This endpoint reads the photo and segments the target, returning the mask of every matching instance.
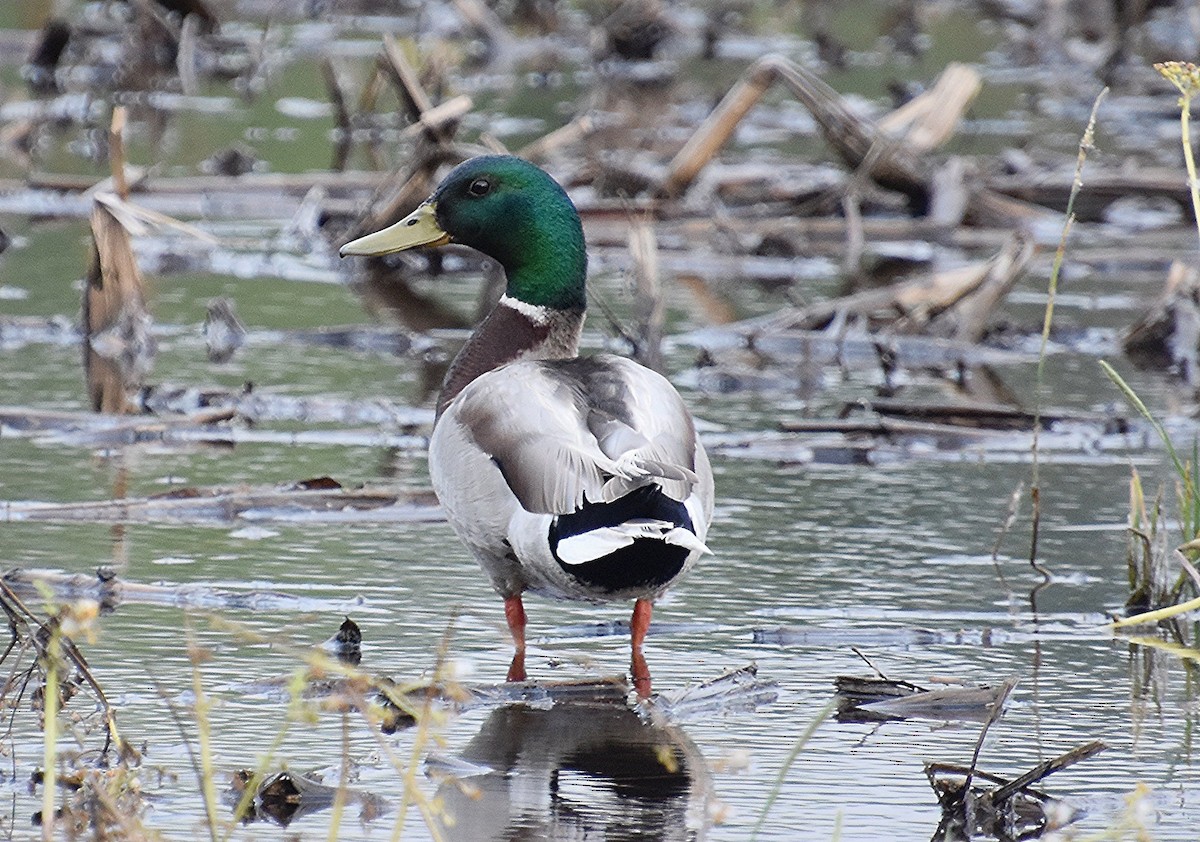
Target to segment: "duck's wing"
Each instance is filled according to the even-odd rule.
[[[496,464],[512,492],[527,512],[565,514],[578,510],[585,500],[611,500],[647,482],[658,482],[672,498],[685,499],[698,479],[695,471],[696,445],[694,427],[681,398],[665,378],[624,358],[607,355],[567,361],[515,362],[477,378],[453,401],[441,423],[459,424],[468,438]]]
[[[561,371],[580,385],[588,408],[586,424],[604,454],[618,463],[631,465],[653,477],[667,495],[681,501],[688,497],[694,485],[703,479],[697,475],[697,442],[693,420],[678,392],[664,377],[631,360],[611,354],[571,361]],[[635,472],[617,473],[605,484],[604,500],[613,500],[643,483]]]

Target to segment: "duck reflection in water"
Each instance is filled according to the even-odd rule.
[[[442,829],[446,839],[479,842],[487,840],[646,840],[703,840],[711,807],[715,805],[708,768],[698,749],[678,727],[645,724],[634,710],[619,705],[559,704],[547,710],[514,705],[494,711],[462,753],[460,768],[453,769],[438,791],[447,819]]]

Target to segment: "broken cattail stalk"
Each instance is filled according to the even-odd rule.
[[[96,198],[91,219],[93,251],[84,289],[83,304],[84,368],[93,409],[100,412],[129,413],[136,409],[130,398],[131,393],[139,387],[152,362],[155,346],[149,330],[149,317],[146,311],[144,285],[133,250],[129,231],[101,196]]]
[[[418,77],[416,70],[409,61],[402,48],[392,35],[385,33],[383,37],[383,58],[385,62],[381,65],[390,75],[409,113],[410,118],[415,121],[420,119],[421,115],[432,108],[433,104]]]
[[[204,19],[198,14],[188,14],[184,18],[180,27],[178,48],[176,56],[176,68],[180,81],[181,89],[185,95],[194,96],[198,92],[197,69],[197,61],[198,37],[205,24]]]
[[[1033,255],[1034,249],[1032,240],[1019,232],[1014,235],[1001,251],[986,264],[987,271],[979,282],[956,302],[935,318],[931,326],[936,335],[946,335],[960,341],[976,343],[981,341],[986,333],[992,316],[1023,274]]]
[[[793,329],[820,330],[836,318],[859,317],[909,333],[922,331],[936,319],[955,313],[946,332],[955,335],[960,328],[964,334],[982,333],[987,316],[1015,282],[1032,254],[1032,245],[1022,237],[1013,237],[997,256],[988,261],[951,269],[895,284],[889,287],[861,292],[799,308],[792,308],[758,321],[756,333]],[[968,306],[968,302],[978,293],[982,298]],[[962,304],[963,311],[954,312]]]
[[[473,108],[473,100],[468,95],[458,95],[438,105],[425,110],[413,124],[405,128],[401,134],[407,137],[424,131],[433,135],[449,139],[458,120]]]
[[[631,224],[628,243],[633,262],[633,275],[636,287],[634,307],[639,329],[640,341],[636,356],[639,362],[656,371],[662,371],[663,363],[661,344],[663,331],[664,307],[660,281],[657,244],[653,227],[646,220],[637,220]]]
[[[320,67],[335,114],[335,126],[346,133],[351,130],[351,116],[347,105],[344,91],[332,62],[328,57],[323,57],[320,63]]]
[[[966,109],[978,94],[982,86],[979,72],[968,65],[952,62],[945,68],[932,87],[880,119],[877,126],[884,131],[902,136],[907,144],[916,151],[926,152],[941,146],[955,133]]]
[[[932,167],[919,157],[926,150],[888,132],[870,118],[857,114],[833,88],[807,69],[780,55],[768,55],[754,62],[672,160],[657,192],[666,199],[681,196],[734,132],[738,124],[772,85],[779,81],[809,110],[819,125],[824,138],[850,169],[861,170],[881,187],[904,194],[915,214],[924,215],[928,210],[932,189]],[[999,194],[984,185],[974,185],[968,192],[965,218],[976,224],[1011,225],[1039,215],[1041,210]],[[933,143],[950,130],[943,121],[956,123],[959,115],[945,114],[921,131],[922,143]],[[954,72],[945,84],[960,92],[954,97],[965,106],[971,96],[967,76]]]
[[[481,34],[488,42],[496,59],[505,62],[512,58],[514,39],[497,13],[489,6],[479,0],[452,0],[452,5],[465,22]]]
[[[879,142],[889,145],[870,166],[869,175],[882,186],[903,192],[923,208],[928,198],[927,175],[903,143],[888,143],[889,139],[871,120],[854,113],[836,91],[813,73],[781,55],[768,55],[755,62],[718,105],[670,164],[660,192],[667,197],[679,196],[687,189],[701,170],[730,137],[738,124],[773,84],[781,81],[816,119],[825,138],[852,168],[857,169]]]
[[[1002,803],[1018,792],[1022,791],[1048,776],[1108,749],[1108,745],[1102,741],[1096,740],[1075,748],[1059,756],[1043,762],[1010,782],[999,787],[990,794],[993,803]]]
[[[1171,368],[1184,382],[1195,385],[1200,379],[1200,304],[1200,272],[1183,262],[1177,260],[1172,262],[1162,291],[1146,312],[1131,326],[1122,338],[1122,348],[1134,364],[1141,368]]]
[[[353,129],[351,118],[345,95],[332,62],[328,57],[323,57],[320,63],[321,71],[335,116],[335,126],[337,137],[331,169],[336,172],[344,170],[352,147]]]
[[[595,121],[591,115],[584,114],[576,117],[565,125],[528,144],[516,153],[521,157],[536,162],[542,160],[554,151],[579,142],[588,137],[595,129]]]
[[[731,136],[739,123],[776,81],[776,71],[772,61],[775,57],[768,56],[751,67],[725,96],[671,161],[659,193],[667,197],[676,197],[685,192],[699,174]]]
[[[129,187],[125,171],[125,155],[123,137],[126,120],[126,110],[124,106],[118,105],[113,108],[109,134],[109,155],[111,174],[115,191],[122,200],[127,200],[129,196]]]

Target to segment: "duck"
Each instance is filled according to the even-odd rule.
[[[564,189],[546,171],[514,155],[487,155],[467,159],[449,172],[426,201],[397,223],[342,245],[340,256],[379,256],[414,248],[461,244],[492,258],[505,271],[505,293],[472,333],[449,367],[438,398],[427,458],[432,485],[451,526],[501,596],[514,651],[506,680],[527,681],[525,593],[593,603],[634,600],[630,623],[632,684],[640,697],[649,698],[652,678],[642,650],[656,600],[710,552],[705,542],[713,515],[714,485],[710,463],[684,399],[664,376],[627,358],[609,353],[579,356],[586,306],[587,250],[580,215]]]

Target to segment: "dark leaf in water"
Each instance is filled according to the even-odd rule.
[[[344,487],[339,482],[328,476],[323,476],[296,482],[290,487],[295,490],[337,490]]]

